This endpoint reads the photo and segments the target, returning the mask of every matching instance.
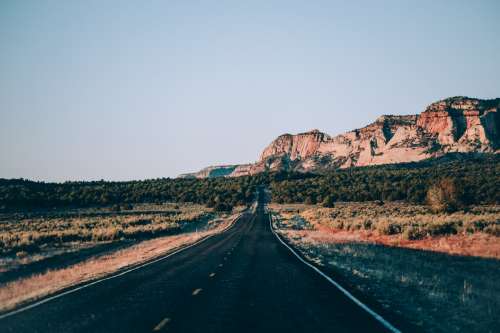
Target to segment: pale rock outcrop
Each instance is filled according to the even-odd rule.
[[[402,116],[388,115],[381,116],[373,123],[365,127],[332,137],[318,130],[314,130],[296,135],[286,134],[280,136],[267,146],[256,163],[237,166],[229,173],[228,166],[222,166],[224,176],[239,176],[256,174],[264,171],[293,170],[306,172],[349,167],[420,161],[427,158],[438,157],[450,152],[471,153],[498,153],[500,146],[500,98],[489,100],[461,97],[452,97],[431,104],[419,115],[406,115]]]
[[[197,179],[206,178],[223,177],[231,175],[240,165],[223,165],[221,166],[213,166],[207,167],[197,172],[189,173],[182,174],[177,177],[181,178],[199,178]]]
[[[285,134],[278,137],[272,144],[265,148],[260,158],[261,161],[273,156],[285,155],[289,155],[290,159],[294,160],[298,158],[304,159],[316,154],[322,142],[323,142],[330,137],[316,129],[309,132],[298,134],[297,135]]]

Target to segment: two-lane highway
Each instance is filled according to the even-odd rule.
[[[278,241],[270,230],[268,217],[261,202],[254,213],[246,213],[227,231],[170,257],[129,273],[102,282],[55,299],[25,311],[0,320],[0,332],[191,332],[384,332],[388,329],[328,282],[325,278],[302,263],[282,244]]]

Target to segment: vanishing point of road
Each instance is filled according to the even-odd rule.
[[[230,229],[169,257],[128,273],[73,292],[0,320],[0,332],[210,332],[386,332],[390,331],[366,311],[347,297],[322,276],[302,262],[280,243],[270,229],[269,219],[261,199],[254,212],[244,213]]]

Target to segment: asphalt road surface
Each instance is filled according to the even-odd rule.
[[[163,260],[113,279],[105,281],[49,301],[38,306],[0,320],[0,332],[226,332],[387,332],[388,330],[364,310],[349,299],[318,273],[303,263],[278,241],[270,229],[268,217],[261,202],[254,213],[245,213],[232,228],[201,243]]]

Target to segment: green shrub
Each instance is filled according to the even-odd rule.
[[[335,201],[333,196],[331,195],[329,195],[325,197],[322,203],[322,206],[328,208],[333,208],[334,206]]]
[[[430,236],[437,236],[444,235],[457,234],[457,228],[458,226],[456,222],[446,222],[444,223],[438,223],[427,226],[427,231]]]
[[[373,224],[372,220],[368,219],[367,219],[363,221],[363,228],[366,230],[371,230],[373,226]]]
[[[233,207],[229,204],[224,202],[217,202],[214,207],[213,207],[215,211],[220,212],[227,212],[231,211]]]

